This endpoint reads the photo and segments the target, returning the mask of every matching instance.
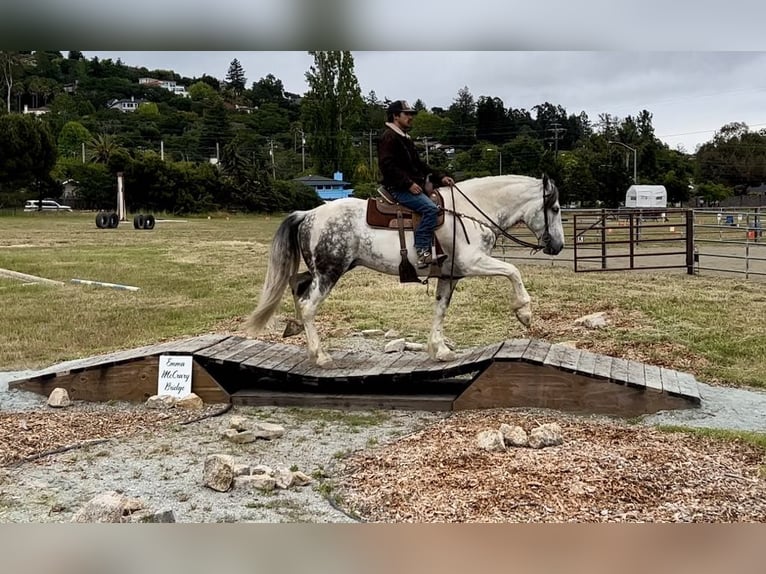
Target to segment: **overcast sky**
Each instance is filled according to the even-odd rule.
[[[651,111],[656,135],[673,148],[680,145],[692,153],[698,144],[710,140],[720,127],[730,122],[745,122],[753,131],[766,128],[766,52],[637,52],[611,51],[589,52],[514,51],[414,52],[354,51],[355,70],[363,95],[375,90],[379,99],[407,99],[412,103],[419,98],[429,107],[448,107],[465,85],[477,100],[481,96],[500,97],[506,107],[529,109],[546,101],[564,107],[569,115],[585,111],[594,123],[601,112],[621,117],[636,115],[643,109]],[[302,94],[307,90],[305,75],[314,60],[306,51],[284,52],[161,52],[122,51],[118,52],[84,52],[87,58],[120,58],[126,65],[172,70],[185,77],[198,77],[207,74],[223,80],[233,59],[237,58],[243,66],[249,86],[270,73],[281,80],[287,91]]]

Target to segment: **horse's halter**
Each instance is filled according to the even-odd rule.
[[[492,225],[498,230],[499,234],[521,246],[530,248],[534,254],[542,249],[544,249],[551,238],[549,227],[548,209],[551,207],[547,204],[554,197],[554,193],[546,193],[549,180],[546,174],[543,177],[543,212],[545,227],[543,232],[539,240],[537,245],[514,236],[506,231],[497,223],[485,213],[469,198],[461,191],[457,185],[451,186],[459,192],[469,203],[475,209]],[[484,222],[470,216],[448,209],[443,210],[452,214],[457,217],[465,217],[483,224]],[[455,205],[453,198],[453,206]]]

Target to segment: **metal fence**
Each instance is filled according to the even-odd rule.
[[[559,256],[548,256],[541,253],[534,254],[506,240],[499,240],[493,254],[500,259],[572,268],[576,272],[644,270],[677,270],[690,274],[711,274],[740,275],[747,279],[766,278],[766,243],[762,231],[764,211],[760,208],[743,208],[739,209],[693,209],[641,210],[617,209],[565,210],[562,217],[568,247]],[[521,224],[511,230],[516,236],[535,242],[534,236]]]

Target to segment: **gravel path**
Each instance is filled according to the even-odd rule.
[[[90,498],[109,490],[123,491],[127,496],[140,499],[154,510],[172,509],[178,522],[347,522],[355,520],[332,504],[333,494],[324,477],[331,476],[336,464],[352,453],[360,453],[390,443],[444,419],[445,413],[394,411],[352,413],[326,410],[235,407],[226,413],[184,426],[171,426],[159,432],[140,432],[134,436],[113,439],[0,469],[0,522],[66,522]],[[701,408],[660,413],[644,417],[645,425],[662,424],[766,432],[766,392],[716,387],[700,383]],[[202,470],[206,456],[215,453],[233,454],[246,464],[297,469],[315,478],[312,485],[265,494],[235,489],[227,493],[214,492],[202,485]],[[268,422],[283,425],[287,433],[280,439],[237,445],[222,440],[221,435],[232,416],[244,416],[249,423]],[[0,372],[0,414],[47,410],[44,397],[33,393],[8,389],[8,382],[30,376],[34,371]],[[143,408],[125,403],[99,406],[117,410]],[[90,409],[87,403],[75,403],[72,409]]]

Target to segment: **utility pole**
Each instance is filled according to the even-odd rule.
[[[619,145],[633,152],[633,183],[636,184],[638,183],[637,178],[637,149],[621,142],[615,141],[608,141],[607,144]],[[626,170],[628,165],[626,160]]]
[[[83,164],[86,163],[85,150],[85,142],[82,142],[81,148],[82,158],[82,162]]]
[[[558,152],[558,148],[559,134],[566,132],[566,129],[561,127],[561,124],[558,122],[553,122],[549,125],[553,126],[546,131],[553,132],[553,136],[555,149],[555,154],[554,156],[557,160]]]
[[[274,146],[274,144],[273,139],[269,139],[269,154],[271,158],[272,168],[272,175],[273,179],[276,179],[275,170]]]
[[[300,130],[301,136],[301,147],[302,167],[302,171],[305,171],[305,144],[306,142],[305,137],[305,133],[302,129]]]

